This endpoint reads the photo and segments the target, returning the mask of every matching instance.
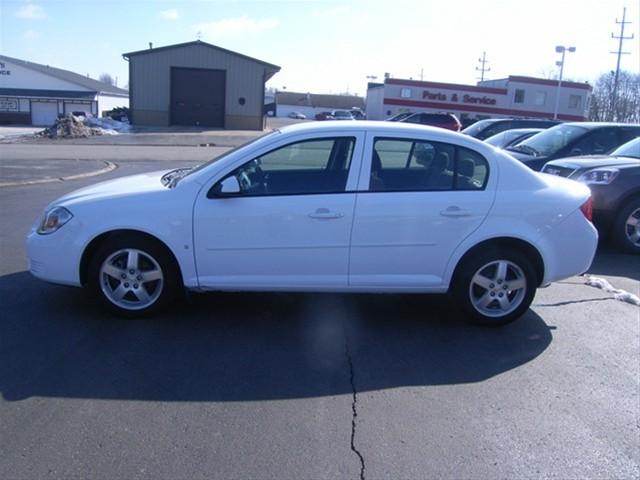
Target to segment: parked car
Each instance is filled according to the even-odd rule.
[[[333,110],[331,113],[331,117],[335,120],[354,120],[354,118],[349,110]]]
[[[461,123],[455,115],[446,113],[415,113],[400,120],[400,122],[427,125],[446,129],[458,132],[461,128]]]
[[[462,133],[469,135],[480,140],[483,140],[503,131],[519,128],[539,128],[546,129],[559,124],[559,121],[551,120],[533,119],[511,118],[493,118],[480,120],[463,129]]]
[[[595,225],[603,237],[607,236],[621,249],[630,253],[640,254],[640,136],[614,150],[610,155],[575,157],[550,161],[543,168],[543,172],[576,180],[585,184],[591,189],[593,201],[593,217]]]
[[[512,145],[514,145],[544,130],[540,128],[521,128],[517,129],[513,129],[504,131],[496,134],[484,140],[487,143],[499,148],[506,148]]]
[[[469,318],[484,324],[502,324],[516,319],[528,309],[538,287],[588,270],[597,246],[597,233],[589,219],[590,189],[574,181],[533,172],[503,152],[474,139],[441,129],[402,123],[364,122],[302,123],[279,129],[198,167],[143,174],[107,181],[75,191],[52,202],[27,236],[27,251],[31,273],[42,279],[71,286],[86,286],[102,305],[123,316],[151,315],[171,303],[181,290],[296,291],[450,293]]]
[[[399,121],[411,115],[415,112],[403,112],[392,116],[386,119],[386,121],[390,121],[393,122]]]
[[[294,119],[306,119],[307,117],[303,113],[294,111],[288,114],[288,117]]]
[[[510,154],[534,170],[540,170],[546,162],[559,158],[597,154],[606,154],[621,145],[640,135],[640,125],[609,123],[581,122],[561,124],[541,132],[518,144],[506,149]]]
[[[325,112],[321,112],[315,115],[315,120],[321,121],[328,120],[332,120],[334,119],[331,114],[332,113],[327,111]]]
[[[351,109],[350,112],[352,116],[355,120],[364,120],[366,119],[366,115],[365,114],[362,110],[358,109]]]

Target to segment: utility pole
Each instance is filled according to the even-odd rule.
[[[611,33],[611,38],[619,40],[618,50],[615,52],[609,52],[617,55],[617,60],[611,104],[610,120],[613,119],[617,100],[617,91],[621,57],[623,54],[627,54],[631,53],[622,51],[623,43],[624,40],[630,40],[634,38],[634,35],[625,37],[624,34],[625,24],[633,23],[625,21],[626,15],[626,6],[623,10],[622,22],[616,19],[616,24],[620,25],[621,32],[619,36],[614,35],[614,33]]]
[[[480,71],[481,73],[480,82],[484,81],[484,78],[485,72],[489,72],[491,68],[484,66],[489,63],[486,59],[486,53],[484,50],[482,58],[479,58],[478,61],[480,64],[480,68],[478,67],[475,68],[476,71]]]

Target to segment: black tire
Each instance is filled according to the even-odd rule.
[[[611,240],[617,248],[627,253],[636,254],[640,254],[640,238],[636,237],[639,233],[636,227],[635,233],[633,226],[628,224],[629,221],[636,221],[640,222],[640,198],[634,198],[622,207],[615,219],[611,233]]]
[[[109,237],[100,245],[91,259],[88,268],[88,289],[104,308],[120,316],[128,318],[144,317],[152,315],[167,307],[176,297],[181,288],[181,278],[174,258],[161,243],[142,235],[123,234]],[[130,268],[129,259],[136,260],[136,269]],[[127,292],[118,301],[117,297],[123,292]],[[108,273],[102,269],[109,269]],[[112,272],[118,272],[117,276]]]
[[[538,283],[535,271],[531,261],[523,254],[517,251],[504,249],[492,249],[482,252],[477,252],[464,259],[458,268],[454,277],[452,287],[453,296],[456,303],[463,311],[470,322],[487,326],[500,326],[514,321],[524,314],[529,307],[535,295]],[[503,280],[499,279],[498,268],[502,264],[506,273]],[[476,283],[480,279],[487,284],[483,287]],[[521,288],[510,289],[525,282]],[[489,302],[484,308],[480,305],[485,301]],[[502,307],[508,303],[510,307]]]

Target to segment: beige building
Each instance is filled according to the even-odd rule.
[[[264,94],[266,81],[279,71],[280,67],[200,41],[153,48],[122,54],[129,63],[129,76],[131,120],[133,124],[163,126],[173,125],[202,126],[217,128],[262,130],[264,126]]]

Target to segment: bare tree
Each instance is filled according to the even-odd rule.
[[[99,77],[99,81],[106,83],[110,85],[115,85],[115,82],[113,78],[110,74],[106,73],[102,73]]]
[[[600,75],[596,81],[591,98],[589,110],[589,119],[593,121],[612,121],[628,123],[640,123],[640,75],[626,71],[621,71],[619,74],[617,91],[614,92],[614,72],[605,73]]]

